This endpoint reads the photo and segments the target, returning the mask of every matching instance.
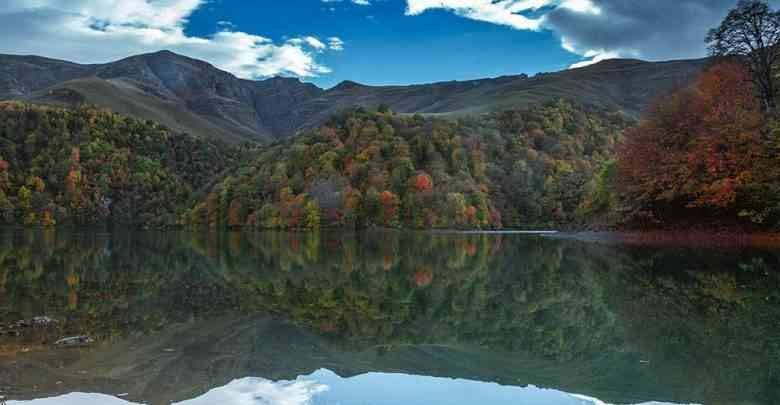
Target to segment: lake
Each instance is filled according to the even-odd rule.
[[[405,232],[388,231],[299,233],[261,232],[163,232],[0,229],[0,395],[7,404],[417,404],[776,404],[780,403],[780,250],[733,246],[647,246],[583,241],[543,235]]]

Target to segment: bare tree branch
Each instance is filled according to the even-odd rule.
[[[733,56],[744,62],[747,66],[759,91],[765,106],[769,111],[774,111],[777,106],[776,101],[777,85],[775,75],[776,63],[779,57],[778,50],[780,43],[780,12],[771,9],[765,0],[740,0],[735,9],[731,10],[719,27],[710,30],[706,39],[710,55],[718,57]]]

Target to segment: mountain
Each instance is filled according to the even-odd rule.
[[[635,118],[653,99],[677,86],[690,82],[709,63],[707,59],[665,62],[648,62],[637,60],[609,60],[587,67],[551,73],[538,74],[532,77],[521,75],[466,81],[455,81],[409,86],[367,86],[352,82],[344,82],[305,103],[298,108],[307,119],[302,126],[310,127],[318,124],[334,113],[346,107],[355,105],[372,106],[387,104],[395,111],[405,113],[440,114],[454,114],[461,115],[511,109],[525,109],[551,100],[563,98],[587,106],[619,111]]]
[[[690,80],[709,63],[705,59],[654,63],[635,60],[610,60],[587,67],[533,76],[520,75],[468,81],[455,81],[406,86],[369,86],[347,81],[327,90],[290,78],[274,78],[257,81],[240,79],[205,62],[166,51],[154,53],[134,56],[106,64],[85,65],[35,56],[0,55],[0,98],[63,105],[93,104],[109,108],[118,113],[158,122],[174,130],[200,136],[212,136],[233,142],[269,140],[291,136],[299,130],[319,125],[334,113],[355,105],[374,107],[384,104],[401,113],[458,115],[532,106],[551,99],[564,98],[589,106],[621,111],[635,117],[654,97]]]
[[[295,79],[271,79],[257,82],[239,79],[204,62],[164,51],[156,53],[134,56],[112,63],[100,65],[81,65],[37,57],[0,55],[0,98],[69,105],[87,103],[107,107],[118,113],[158,122],[174,130],[202,136],[212,136],[231,141],[268,139],[281,131],[274,117],[277,109],[289,109],[291,105],[312,97],[322,91],[312,84],[305,84]]]

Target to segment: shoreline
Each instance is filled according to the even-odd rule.
[[[502,230],[456,229],[422,229],[388,228],[380,227],[359,229],[339,227],[325,227],[318,229],[275,229],[240,227],[232,228],[184,227],[148,228],[105,226],[76,226],[72,225],[48,227],[15,225],[7,225],[0,228],[5,230],[28,231],[51,231],[111,233],[117,231],[150,232],[203,232],[207,233],[234,232],[246,233],[269,232],[302,233],[339,232],[357,233],[364,232],[414,232],[445,235],[502,235],[535,236],[553,239],[570,240],[593,243],[646,246],[731,247],[761,247],[780,248],[780,232],[731,230],[616,230],[594,231],[562,230],[533,230],[511,229]]]
[[[563,232],[545,236],[554,239],[561,239],[576,240],[584,242],[642,246],[669,246],[692,247],[763,247],[780,248],[780,232],[740,232],[706,231],[699,230],[693,231],[677,230],[675,231],[601,231]]]

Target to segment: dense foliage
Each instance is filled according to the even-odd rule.
[[[622,222],[629,227],[680,228],[701,227],[743,230],[776,229],[780,223],[780,128],[776,107],[777,44],[780,39],[780,12],[771,9],[765,0],[741,0],[718,27],[710,31],[707,40],[715,63],[690,86],[681,88],[656,102],[638,125],[626,132],[623,143],[617,150],[617,162],[610,176],[604,178],[613,186],[607,188],[604,200],[615,222]]]
[[[0,108],[0,222],[7,224],[43,225],[68,224],[90,225],[112,223],[143,225],[175,225],[179,209],[186,205],[194,190],[206,186],[208,181],[227,167],[235,155],[221,145],[187,135],[175,134],[154,123],[127,118],[102,110],[85,107],[71,110],[30,105],[21,103],[1,103]]]
[[[300,228],[345,227],[465,228],[564,227],[619,224],[633,228],[735,227],[773,229],[780,223],[780,126],[774,114],[764,109],[751,82],[751,74],[741,63],[724,61],[710,67],[693,84],[660,99],[633,128],[620,114],[585,110],[562,100],[523,111],[512,110],[452,120],[395,114],[387,109],[347,111],[291,140],[250,150],[232,148],[191,136],[171,133],[161,126],[86,107],[70,110],[15,103],[0,103],[0,219],[1,223],[50,226],[60,224],[203,225],[213,227]]]
[[[431,228],[447,227],[484,228],[570,224],[580,220],[592,207],[599,188],[596,175],[604,170],[613,147],[626,123],[619,115],[585,111],[566,102],[556,102],[525,111],[508,111],[455,121],[398,115],[384,109],[374,112],[358,109],[339,115],[320,128],[303,134],[293,140],[267,147],[215,187],[208,196],[183,217],[185,223],[215,226],[248,226],[268,228],[316,228],[320,226],[369,226]]]
[[[778,153],[779,141],[776,120],[771,116],[765,115],[750,83],[750,75],[739,63],[723,62],[705,71],[692,87],[683,89],[659,101],[640,124],[626,132],[624,143],[618,148],[617,179],[621,216],[632,224],[644,226],[684,226],[697,224],[739,226],[775,226],[780,218],[780,190]]]

